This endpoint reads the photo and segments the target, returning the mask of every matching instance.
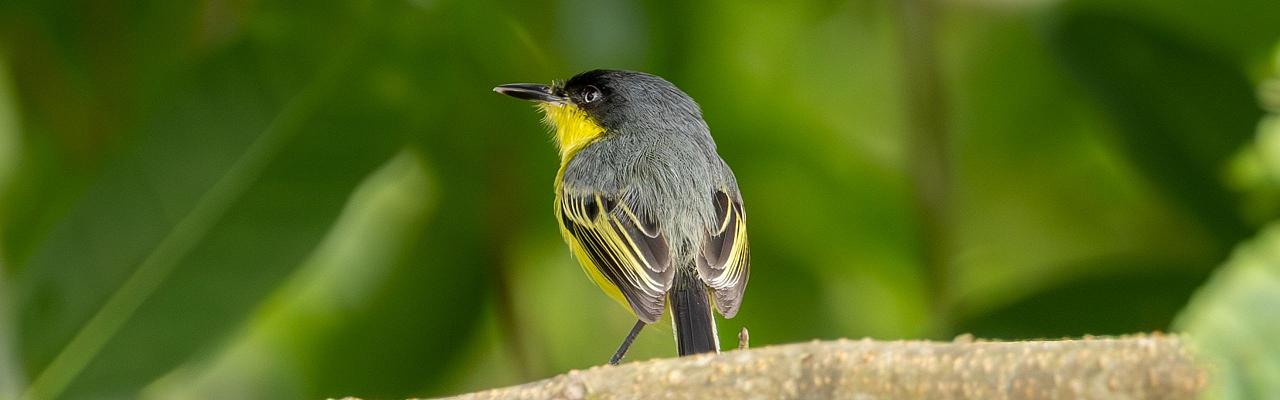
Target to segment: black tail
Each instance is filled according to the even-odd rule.
[[[678,270],[675,275],[675,281],[669,293],[669,298],[679,356],[709,352],[719,352],[719,346],[714,319],[706,287],[699,279],[692,270]]]

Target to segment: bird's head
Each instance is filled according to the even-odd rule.
[[[521,83],[501,85],[494,88],[496,92],[537,103],[547,122],[555,131],[562,154],[570,152],[610,131],[617,131],[626,126],[649,130],[689,123],[702,123],[701,111],[696,103],[685,93],[663,78],[642,72],[615,70],[593,70],[578,74],[563,83],[554,83],[550,85]]]

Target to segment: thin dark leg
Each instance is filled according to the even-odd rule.
[[[613,356],[609,360],[609,365],[617,365],[626,354],[635,338],[645,326],[645,322],[638,320],[624,340]]]

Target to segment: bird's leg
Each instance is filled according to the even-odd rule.
[[[609,361],[609,365],[617,365],[626,354],[635,338],[646,324],[643,320],[638,320]]]

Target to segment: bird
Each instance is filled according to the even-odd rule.
[[[700,107],[689,95],[659,76],[637,71],[598,69],[577,74],[565,81],[548,84],[517,83],[495,86],[494,92],[534,102],[551,131],[561,160],[555,179],[555,215],[565,242],[586,273],[603,291],[633,313],[637,321],[608,362],[617,365],[625,355],[633,340],[646,325],[656,323],[669,309],[679,356],[721,351],[713,309],[726,319],[734,317],[740,309],[749,277],[750,256],[743,199],[735,175],[719,154]]]

